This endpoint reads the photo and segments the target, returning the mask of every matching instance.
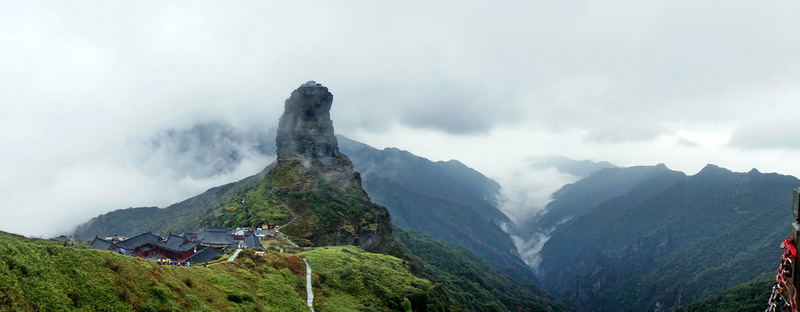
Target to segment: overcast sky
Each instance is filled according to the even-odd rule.
[[[0,1],[0,215],[0,230],[32,235],[54,235],[105,211],[134,206],[165,206],[214,186],[254,174],[270,162],[252,142],[263,142],[263,133],[273,129],[291,91],[309,79],[327,85],[335,97],[332,112],[336,132],[379,148],[395,146],[434,160],[457,159],[515,189],[526,189],[523,169],[527,157],[556,154],[578,159],[606,160],[622,166],[661,164],[692,175],[709,162],[737,171],[758,170],[800,176],[800,104],[800,1],[675,0],[651,1],[250,1],[226,2],[186,1]],[[571,180],[548,173],[530,179],[531,185],[540,185],[542,177],[559,182],[535,187],[536,198],[547,197],[540,191]],[[225,162],[209,158],[209,145],[235,151]],[[213,128],[214,145],[196,134]]]

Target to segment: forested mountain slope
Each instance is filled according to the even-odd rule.
[[[228,201],[235,195],[242,193],[258,185],[264,178],[266,174],[275,164],[269,166],[259,173],[241,180],[209,189],[201,194],[164,208],[152,207],[140,207],[115,210],[98,216],[76,227],[75,233],[84,240],[89,241],[96,235],[103,236],[112,236],[117,235],[130,237],[142,233],[150,231],[157,233],[180,233],[188,228],[192,229],[197,228],[206,213]]]
[[[740,312],[763,311],[767,306],[767,300],[771,294],[771,291],[774,281],[756,281],[742,284],[727,289],[723,292],[698,302],[676,309],[675,312]]]
[[[559,301],[529,282],[520,281],[496,270],[465,249],[436,239],[426,234],[410,230],[395,228],[395,235],[399,243],[413,255],[414,270],[420,275],[440,285],[454,301],[460,311],[574,311],[573,307]]]
[[[623,168],[606,168],[598,170],[587,177],[575,183],[566,185],[553,194],[553,201],[546,206],[546,213],[537,218],[530,220],[525,224],[518,225],[518,229],[523,236],[529,236],[534,233],[555,230],[561,224],[574,218],[582,216],[607,200],[626,194],[639,185],[651,179],[675,173],[662,164],[654,166],[638,166]]]
[[[529,281],[533,280],[532,271],[519,257],[509,235],[494,222],[508,222],[507,218],[494,204],[500,193],[500,186],[494,181],[457,161],[436,162],[393,148],[378,150],[364,144],[339,136],[340,146],[352,158],[357,171],[361,172],[364,187],[373,201],[386,207],[390,211],[393,224],[405,228],[420,231],[442,240],[467,248],[496,268],[513,276]]]
[[[578,301],[584,311],[636,311],[671,308],[700,300],[743,282],[769,278],[774,272],[781,250],[775,246],[786,236],[791,219],[791,191],[800,184],[795,177],[773,174],[766,174],[753,170],[747,173],[736,173],[710,164],[696,175],[682,178],[656,195],[642,197],[642,190],[664,188],[664,184],[644,184],[630,192],[609,200],[559,229],[545,245],[541,253],[540,277],[546,287],[561,295]]]

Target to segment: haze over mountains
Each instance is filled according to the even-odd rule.
[[[569,174],[580,178],[584,178],[601,169],[608,168],[614,168],[616,166],[606,161],[595,162],[588,160],[580,160],[580,161],[561,156],[552,155],[548,156],[543,156],[531,157],[527,159],[530,164],[529,167],[541,170],[553,168],[563,173]]]

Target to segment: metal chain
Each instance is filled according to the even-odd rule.
[[[792,275],[792,266],[794,255],[788,247],[787,250],[782,254],[781,263],[777,271],[771,295],[768,302],[768,306],[765,312],[778,312],[778,304],[782,301],[780,312],[798,312],[798,308],[796,302],[796,290],[790,279]],[[795,244],[792,240],[788,239],[783,243],[787,246]],[[787,296],[791,293],[791,297]]]

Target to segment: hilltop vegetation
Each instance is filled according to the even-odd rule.
[[[738,285],[726,290],[723,292],[696,303],[683,307],[677,309],[676,312],[740,312],[763,311],[767,306],[767,300],[771,293],[773,281],[756,281]]]
[[[277,197],[271,193],[269,184],[262,181],[258,185],[251,189],[244,190],[237,193],[225,202],[217,205],[211,213],[203,217],[201,224],[228,228],[243,227],[257,225],[259,226],[271,223],[278,224],[287,224],[293,217],[287,209]]]
[[[6,311],[100,310],[105,311],[171,311],[189,308],[200,311],[251,310],[277,308],[281,306],[303,308],[305,304],[301,272],[290,270],[291,258],[276,259],[273,266],[263,266],[258,270],[246,269],[231,265],[220,265],[207,268],[196,266],[191,268],[159,265],[154,262],[84,247],[65,247],[57,243],[23,239],[0,233],[0,309]],[[246,298],[240,303],[228,300],[228,296]]]
[[[212,226],[239,227],[271,223],[287,225],[280,230],[289,235],[294,242],[302,246],[318,246],[357,245],[372,251],[380,251],[400,255],[392,239],[388,213],[385,208],[372,203],[360,184],[354,178],[347,156],[341,155],[336,160],[346,165],[322,168],[314,166],[307,167],[300,158],[288,158],[276,164],[258,185],[233,196],[229,201],[221,205],[202,220],[201,224]],[[292,213],[298,217],[290,224]]]
[[[448,311],[453,309],[453,305],[442,289],[427,280],[413,276],[408,273],[409,268],[405,262],[395,257],[380,254],[368,253],[354,246],[338,246],[336,247],[320,247],[301,254],[312,266],[315,297],[320,296],[315,302],[315,308],[319,311],[368,311],[385,307],[392,311]],[[382,303],[376,306],[372,303]]]
[[[104,311],[172,311],[183,310],[206,311],[305,311],[305,267],[299,256],[268,252],[265,257],[255,257],[252,252],[245,253],[232,263],[208,267],[194,266],[190,267],[162,266],[150,261],[83,247],[63,247],[60,242],[33,240],[0,232],[0,311],[17,311],[99,310]],[[368,253],[351,246],[309,251],[300,255],[308,258],[315,271],[313,277],[314,287],[319,289],[315,295],[319,305],[318,311],[397,311],[409,304],[416,311],[447,311],[451,305],[438,289],[425,280],[414,276],[402,264],[402,260],[389,256]]]

